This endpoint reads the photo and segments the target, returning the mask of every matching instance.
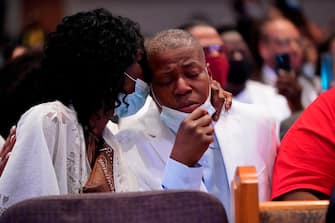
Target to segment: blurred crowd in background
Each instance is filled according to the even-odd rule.
[[[243,51],[243,57],[247,60],[243,67],[238,63],[230,66],[230,73],[239,73],[241,77],[236,75],[230,82],[238,84],[246,79],[261,80],[260,75],[264,66],[264,59],[260,54],[259,43],[261,39],[261,28],[264,21],[276,18],[286,18],[294,24],[302,36],[299,43],[302,50],[302,64],[296,72],[312,81],[314,91],[318,94],[333,85],[333,55],[335,51],[334,30],[331,29],[331,20],[326,24],[320,24],[316,22],[305,13],[304,1],[294,0],[231,0],[224,3],[228,8],[223,11],[230,11],[234,17],[227,23],[213,20],[206,8],[200,8],[186,21],[180,21],[179,24],[205,24],[214,28],[223,39],[223,50],[228,59],[236,56],[235,51]],[[37,100],[26,100],[24,96],[34,99],[34,89],[41,87],[33,83],[32,73],[37,76],[36,71],[42,56],[43,44],[48,33],[52,31],[69,9],[64,9],[69,3],[60,0],[54,1],[24,0],[12,2],[1,0],[0,6],[0,94],[3,105],[9,108],[14,108],[8,110],[12,119],[4,114],[0,117],[8,117],[2,123],[0,134],[4,136],[8,133],[8,127],[15,122],[23,112],[33,104],[37,103]],[[14,36],[6,31],[10,23],[6,20],[14,18],[8,10],[13,2],[17,5],[20,12],[20,32]],[[228,81],[227,85],[221,86],[227,90],[232,92],[235,97],[241,92]],[[320,78],[322,69],[322,57],[323,59],[326,78]],[[291,41],[287,40],[276,40],[278,44],[284,47],[286,41]],[[143,17],[153,16],[153,19],[159,18],[159,14],[148,15],[144,13]],[[143,31],[150,25],[139,22]],[[297,104],[297,108],[291,109],[292,113],[301,110],[301,106]],[[230,31],[234,31],[236,35],[226,35]],[[105,7],[100,0],[98,7]],[[153,33],[145,33],[148,39]],[[14,92],[20,92],[17,100]],[[29,94],[22,93],[22,89],[29,92]],[[304,108],[311,100],[303,104]],[[22,103],[14,103],[14,101],[22,101]],[[111,10],[115,13],[120,13],[116,10]],[[130,5],[136,3],[126,2]],[[315,82],[315,78],[321,80]],[[18,106],[22,108],[13,109]],[[289,97],[285,92],[284,96]],[[247,70],[243,74],[243,69]],[[278,119],[282,121],[283,117]],[[233,70],[238,67],[238,70]]]

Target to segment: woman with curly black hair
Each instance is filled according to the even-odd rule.
[[[12,154],[0,179],[0,197],[4,198],[0,204],[1,212],[10,206],[24,199],[45,195],[50,195],[99,191],[124,191],[131,190],[133,185],[121,156],[118,145],[113,139],[112,135],[105,126],[114,114],[114,109],[122,102],[118,99],[120,93],[128,94],[133,91],[134,87],[124,74],[139,78],[142,72],[138,63],[144,56],[143,38],[140,32],[138,24],[124,17],[114,16],[103,8],[66,17],[57,27],[56,31],[50,34],[44,49],[44,56],[42,62],[43,81],[42,92],[44,103],[34,106],[23,115],[18,123],[16,135],[16,141]]]

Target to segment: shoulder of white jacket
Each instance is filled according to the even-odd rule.
[[[225,118],[234,117],[239,119],[254,120],[258,120],[256,121],[262,120],[268,122],[275,122],[275,118],[265,109],[261,106],[254,104],[248,104],[233,100],[232,105],[232,107],[227,111],[222,112],[221,115],[220,120],[221,118]]]

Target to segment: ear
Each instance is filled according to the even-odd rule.
[[[153,89],[152,84],[150,84],[150,94],[152,98],[157,105],[160,110],[161,110],[162,106],[157,98]]]
[[[153,95],[154,94],[152,84],[151,82],[149,85],[149,91],[150,95]]]
[[[212,75],[213,77],[212,72],[210,68],[209,63],[206,63],[206,68],[205,68],[207,71],[208,75],[210,79],[211,81],[212,79]]]

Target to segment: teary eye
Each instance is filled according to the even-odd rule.
[[[197,66],[192,66],[187,68],[186,68],[184,72],[185,76],[189,78],[197,78],[204,70],[204,68]]]

